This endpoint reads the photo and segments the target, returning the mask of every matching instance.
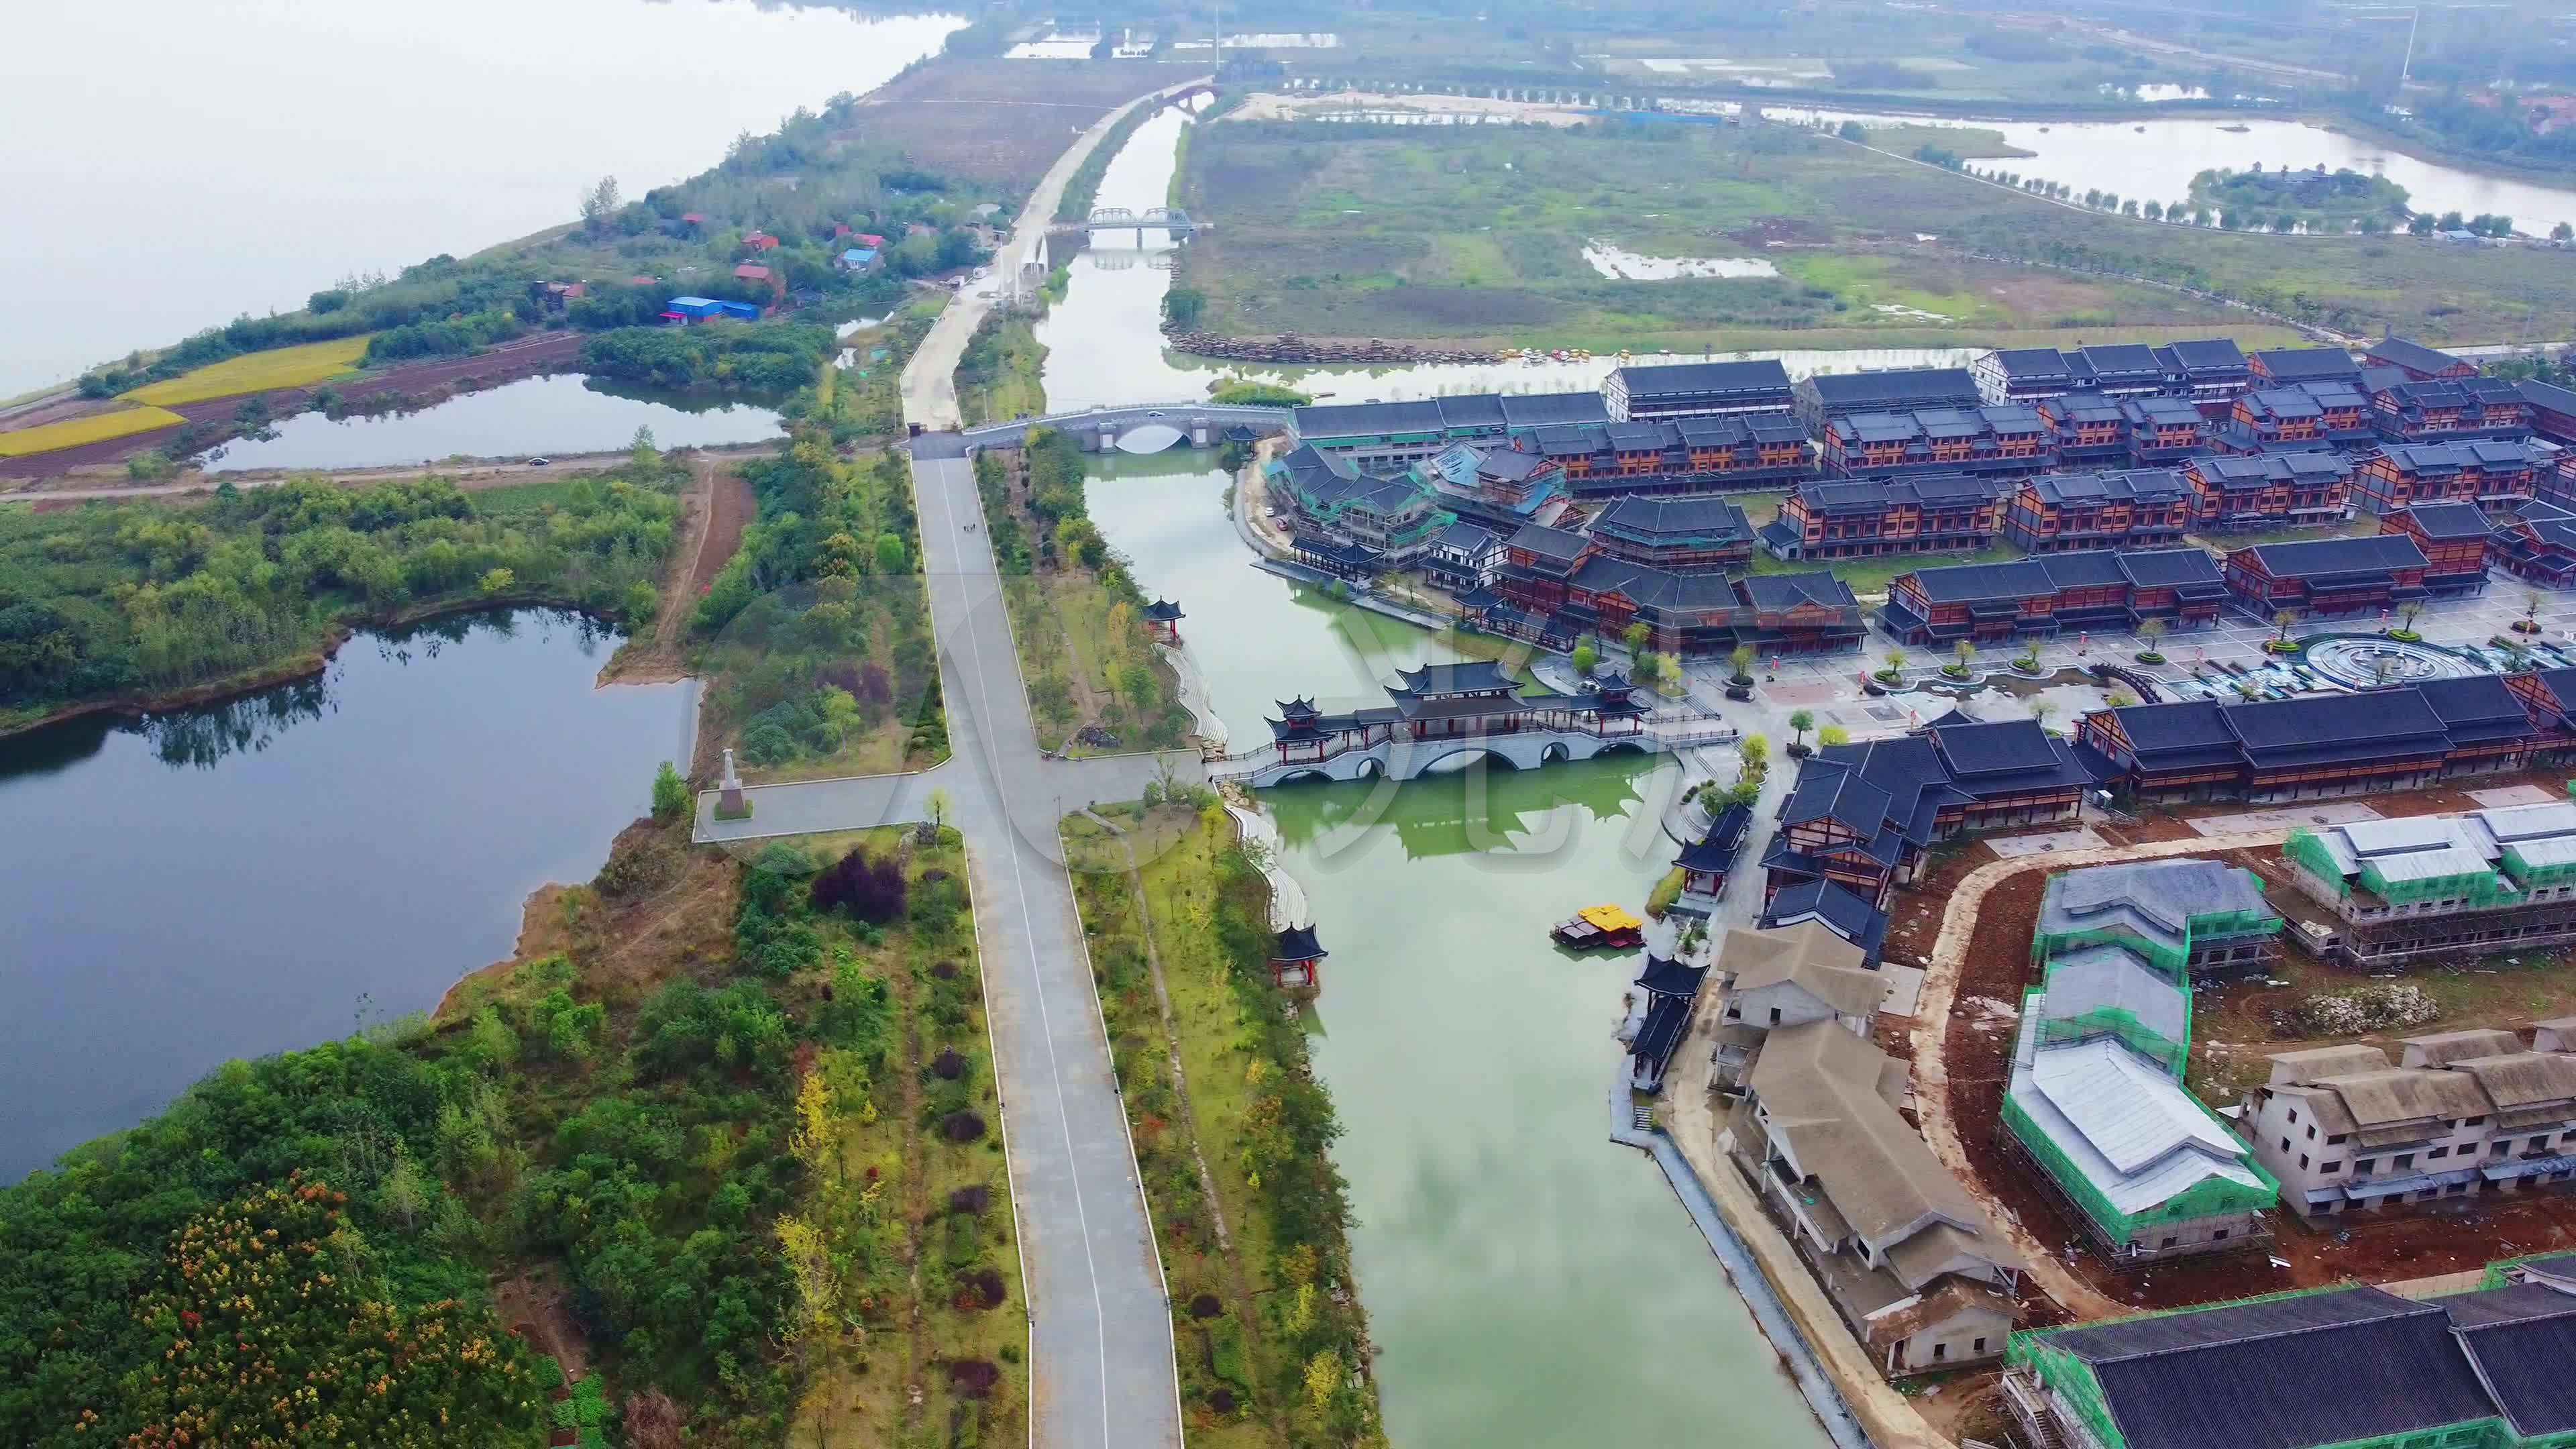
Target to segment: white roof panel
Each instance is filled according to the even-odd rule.
[[[2162,1204],[2213,1175],[2256,1188],[2262,1179],[2242,1161],[2247,1149],[2204,1111],[2172,1079],[2115,1041],[2098,1040],[2036,1051],[2030,1066],[2015,1070],[2010,1095],[2078,1170],[2122,1213],[2135,1213]]]

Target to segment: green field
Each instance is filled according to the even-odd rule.
[[[1207,294],[1206,321],[1217,331],[1547,347],[1986,346],[2232,333],[2251,345],[2286,339],[2281,328],[2248,329],[2245,312],[2102,271],[2206,288],[2338,330],[2464,342],[2541,335],[2576,302],[2576,274],[2547,251],[2446,249],[2403,238],[2269,236],[2157,225],[2077,210],[1791,127],[1607,123],[1570,130],[1225,123],[1210,126],[1190,146],[1181,188],[1189,206],[1224,222],[1183,254],[1183,281]],[[1645,281],[1601,276],[1582,254],[1589,238],[1651,257],[1768,261],[1779,276]]]

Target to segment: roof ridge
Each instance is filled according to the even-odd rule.
[[[2249,1343],[2286,1339],[2310,1333],[2347,1329],[2359,1325],[2421,1317],[2429,1313],[2440,1313],[2447,1321],[2450,1312],[2431,1301],[2405,1299],[2374,1285],[2355,1281],[2349,1289],[2330,1289],[2326,1292],[2373,1293],[2405,1306],[2400,1310],[2361,1319],[2347,1319],[2329,1323],[2299,1324],[2191,1343],[2177,1347],[2145,1348],[2092,1360],[2098,1364],[2118,1363],[2171,1354],[2234,1347]],[[2227,1307],[2260,1306],[2250,1305],[2222,1305],[2204,1311],[2223,1311]],[[2113,1326],[2119,1319],[2104,1324],[2080,1326]]]

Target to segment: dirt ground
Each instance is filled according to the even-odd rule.
[[[901,145],[915,165],[932,172],[993,182],[1009,189],[1032,190],[1072,139],[1124,102],[1205,73],[1200,67],[1139,62],[1110,65],[1065,61],[942,58],[886,84],[868,96],[855,131],[833,138],[846,143],[864,136]]]
[[[2393,1281],[2476,1268],[2494,1259],[2576,1245],[2576,1199],[2554,1194],[2527,1198],[2463,1200],[2451,1212],[2354,1215],[2332,1233],[2308,1230],[2287,1214],[2273,1213],[2274,1249],[2122,1273],[2087,1249],[2073,1254],[2070,1267],[2083,1281],[2112,1300],[2147,1308],[2173,1307],[2345,1280]],[[2089,1242],[2070,1208],[1998,1127],[2020,994],[2034,981],[2028,951],[2047,871],[2033,869],[1990,887],[1977,915],[1942,1046],[1951,1111],[1978,1182],[2062,1261],[2069,1247]],[[2309,991],[2351,984],[2355,978],[2292,956],[2284,964],[2294,987],[2272,988],[2258,981],[2195,995],[2195,1058],[2206,1052],[2259,1065],[2264,1054],[2323,1042],[2273,1036],[2272,1017]],[[2426,1030],[2527,1023],[2533,1016],[2576,1005],[2576,970],[2552,969],[2538,998],[2524,992],[2488,993],[2478,1009],[2449,1013]],[[1912,954],[1893,942],[1930,941],[1949,890],[1937,872],[1932,889],[1901,896],[1889,954]],[[2209,853],[2279,881],[2283,872],[2277,847]],[[2413,797],[2389,797],[2376,802],[2393,814]],[[2340,1038],[2392,1045],[2394,1037]],[[2534,999],[2557,1004],[2535,1012]]]
[[[569,1295],[554,1265],[549,1264],[494,1283],[493,1294],[495,1309],[504,1324],[537,1351],[554,1357],[561,1363],[567,1383],[581,1379],[588,1371],[588,1343],[568,1308]]]

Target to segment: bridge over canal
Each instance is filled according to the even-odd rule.
[[[1124,207],[1096,207],[1082,220],[1058,222],[1047,227],[1049,236],[1086,234],[1095,237],[1104,232],[1133,232],[1140,250],[1144,244],[1144,231],[1155,230],[1167,232],[1177,242],[1214,228],[1215,223],[1193,218],[1185,208],[1158,205],[1140,211]]]

